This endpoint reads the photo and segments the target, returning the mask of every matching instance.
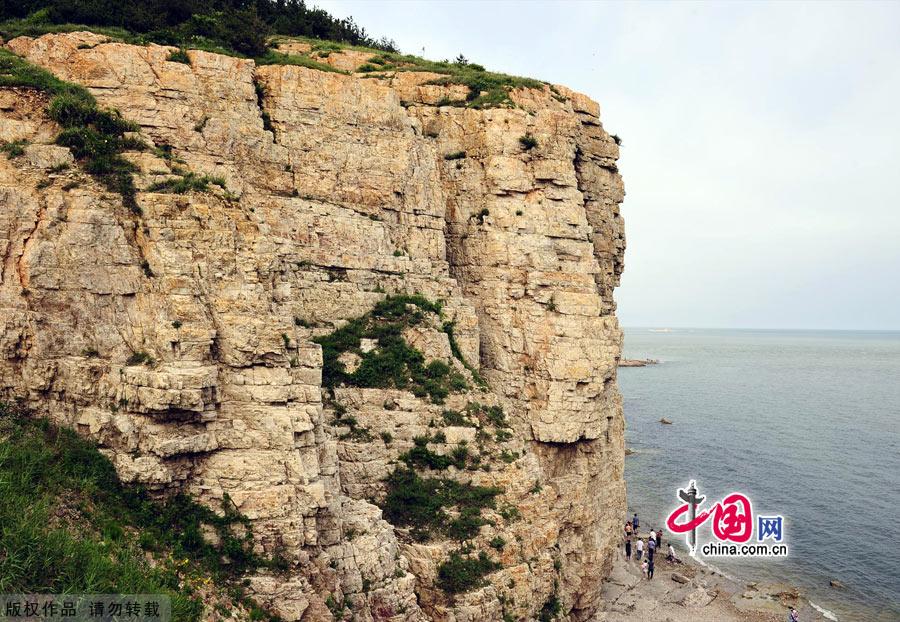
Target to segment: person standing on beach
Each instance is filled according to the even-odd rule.
[[[630,537],[625,539],[625,554],[626,560],[630,561],[631,557],[631,541]]]
[[[630,538],[633,532],[633,529],[631,521],[627,521],[625,525],[625,535]]]
[[[799,622],[799,615],[796,609],[792,607],[791,606],[790,612],[788,618],[788,622]]]
[[[644,545],[643,541],[639,538],[637,538],[636,545],[636,558],[639,562],[642,558]]]
[[[656,538],[656,532],[651,526],[651,529],[649,533],[649,537],[651,540],[655,540]]]
[[[657,530],[656,537],[657,549],[661,549],[662,532],[661,528],[658,532]]]
[[[641,568],[643,573],[645,577],[646,578],[648,574],[648,563],[646,560],[642,563]]]
[[[655,538],[652,537],[648,539],[647,548],[647,556],[651,563],[653,562],[654,554],[655,554],[656,542]]]
[[[676,561],[676,558],[674,549],[671,543],[671,542],[668,544],[667,561],[672,562]]]
[[[651,554],[647,562],[647,575],[649,580],[652,580],[654,572],[654,560]]]
[[[639,521],[637,513],[634,513],[632,521],[633,528],[636,535],[638,534],[639,526]]]

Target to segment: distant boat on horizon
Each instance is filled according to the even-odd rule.
[[[649,329],[649,332],[660,333],[668,333],[673,332],[672,329],[668,328],[664,328],[660,329]]]

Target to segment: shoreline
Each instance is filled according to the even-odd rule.
[[[788,583],[758,582],[744,582],[699,559],[685,555],[676,562],[667,562],[664,552],[669,541],[664,538],[661,553],[656,554],[653,580],[645,578],[633,553],[631,560],[625,560],[623,545],[617,547],[611,573],[603,583],[602,592],[604,607],[590,622],[635,622],[649,620],[672,622],[784,622],[791,606],[796,608],[802,622],[837,621],[837,615],[811,602],[799,588]],[[683,554],[684,550],[676,549],[676,555]]]

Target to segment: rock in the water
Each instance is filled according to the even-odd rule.
[[[620,359],[618,366],[621,367],[644,367],[650,365],[654,365],[660,362],[656,359]]]
[[[670,425],[673,423],[670,420],[664,417],[660,419],[659,423],[666,425]]]

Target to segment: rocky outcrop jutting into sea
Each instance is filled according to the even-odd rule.
[[[101,35],[74,33],[12,40],[7,48],[63,78],[86,86],[101,103],[140,125],[140,138],[162,149],[126,154],[137,166],[139,215],[74,165],[67,149],[51,144],[59,128],[45,115],[46,97],[19,89],[0,89],[0,139],[30,141],[23,158],[0,158],[0,391],[98,441],[123,478],[163,491],[182,489],[215,506],[226,493],[251,520],[264,551],[285,555],[291,567],[287,576],[252,576],[249,590],[288,621],[332,619],[329,604],[346,602],[360,620],[524,620],[557,601],[565,620],[587,620],[599,606],[601,580],[609,571],[625,507],[623,417],[615,373],[622,340],[612,296],[623,264],[622,182],[615,165],[619,147],[600,125],[598,104],[563,87],[513,90],[515,106],[483,109],[437,104],[462,97],[459,86],[431,84],[439,75],[419,72],[344,75],[296,66],[256,66],[253,61],[189,50],[190,64],[166,60],[174,48],[107,43]],[[406,343],[461,378],[443,402],[422,392],[324,382],[322,338],[369,312],[389,294],[417,294],[443,303],[440,315],[426,308],[402,332]],[[438,566],[462,546],[451,533],[413,534],[416,525],[390,524],[381,511],[387,478],[418,439],[429,438],[424,455],[452,456],[451,465],[420,467],[419,474],[503,490],[484,508],[470,547],[496,562],[483,583],[451,596],[438,583]],[[179,167],[223,179],[224,189],[182,194],[147,191],[152,183],[178,176]],[[328,62],[351,70],[366,61],[366,54],[333,52]],[[347,373],[360,366],[360,352],[341,353]],[[363,339],[361,353],[378,346]]]

